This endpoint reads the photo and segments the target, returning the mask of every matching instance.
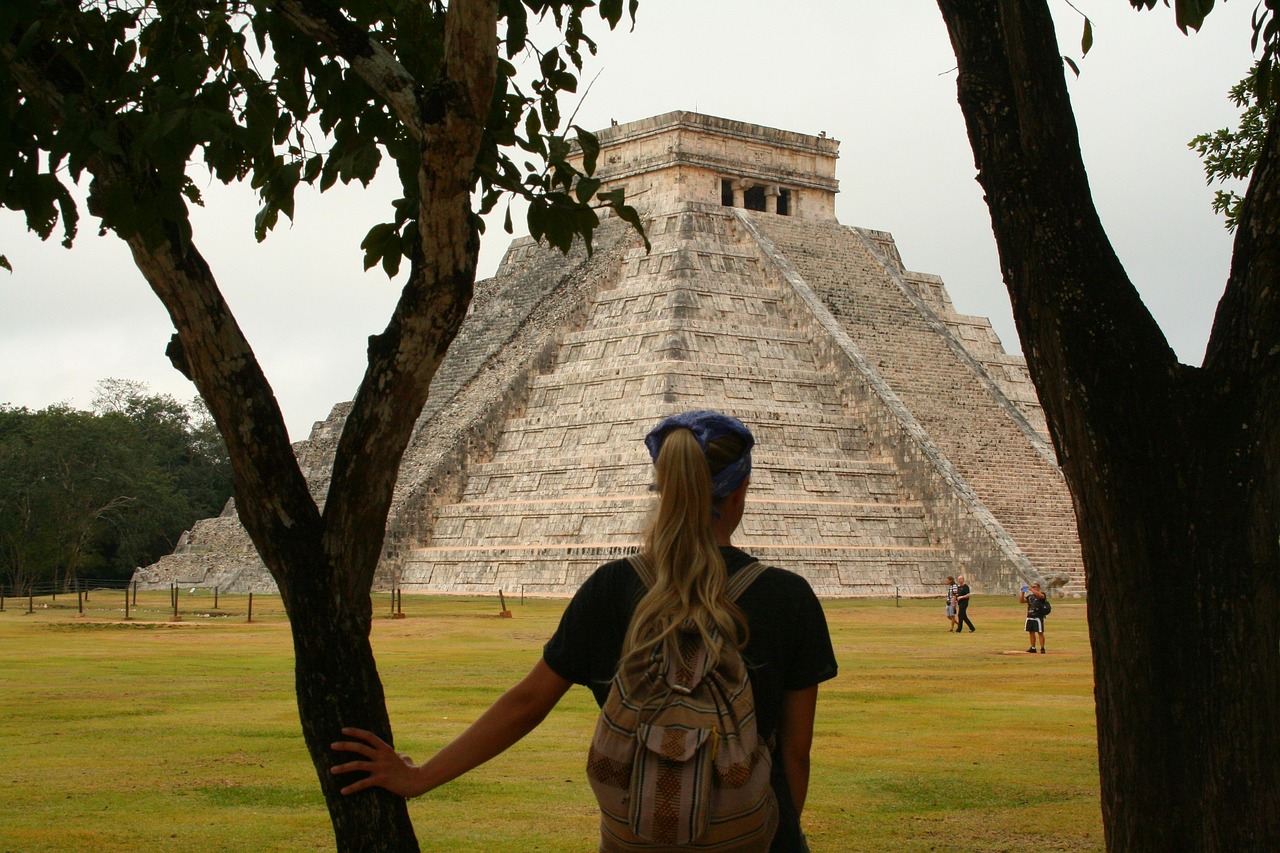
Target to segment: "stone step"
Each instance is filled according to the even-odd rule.
[[[539,456],[549,453],[568,454],[612,446],[626,446],[641,439],[662,417],[691,406],[687,404],[657,412],[645,412],[625,420],[602,420],[588,412],[560,411],[546,416],[513,419],[503,433],[492,459],[508,455],[522,457]],[[842,422],[821,420],[821,414],[816,412],[813,420],[803,424],[788,416],[794,413],[775,412],[777,419],[766,422],[756,421],[748,411],[735,407],[734,411],[750,426],[760,447],[787,447],[794,452],[810,455],[828,453],[835,455],[850,453],[866,455],[870,448],[864,431],[847,418]]]
[[[841,411],[839,390],[830,375],[811,369],[774,368],[746,370],[736,363],[703,364],[695,366],[689,362],[663,360],[619,364],[545,374],[531,379],[527,409],[549,406],[579,406],[595,401],[665,396],[702,397],[708,406],[715,407],[714,401],[723,401],[718,405],[731,408],[747,400],[758,406],[764,401],[783,409],[801,405],[807,408],[819,407],[835,412]]]
[[[786,302],[786,294],[781,288],[753,271],[751,276],[725,275],[704,276],[694,279],[641,276],[623,279],[614,288],[598,293],[593,301],[593,312],[598,316],[630,317],[651,316],[657,312],[683,309],[682,317],[704,312],[743,318],[785,317],[791,321],[793,315]]]
[[[560,371],[541,374],[530,379],[529,386],[533,392],[543,389],[578,386],[585,382],[597,382],[611,379],[623,381],[633,379],[645,380],[655,376],[684,380],[713,378],[776,383],[780,382],[812,387],[817,394],[830,395],[837,386],[836,380],[830,373],[813,368],[746,365],[735,362],[708,364],[694,364],[661,359],[661,360],[621,362],[614,366],[597,366],[571,372]]]
[[[646,377],[609,378],[574,384],[566,383],[531,390],[525,412],[528,417],[545,417],[548,413],[599,405],[637,407],[664,414],[684,409],[710,408],[738,415],[750,410],[759,410],[760,401],[769,401],[771,415],[798,417],[807,412],[833,418],[844,414],[837,390],[818,382],[806,383],[782,379],[770,380],[655,373]]]
[[[648,340],[652,338],[666,339],[671,337],[692,338],[704,341],[726,336],[755,341],[770,341],[778,344],[812,346],[812,340],[808,332],[788,327],[764,328],[750,322],[730,323],[711,318],[662,318],[643,320],[621,324],[605,324],[567,333],[561,339],[561,350],[579,345],[584,346],[620,340]],[[651,345],[636,350],[641,352],[653,350]]]
[[[464,501],[491,499],[496,496],[515,498],[552,495],[582,496],[650,494],[649,487],[653,480],[653,467],[643,448],[637,446],[632,454],[600,454],[584,457],[557,456],[540,459],[532,469],[525,461],[499,461],[475,464],[469,470],[469,479],[462,497]],[[893,502],[901,500],[902,488],[896,471],[888,459],[869,460],[787,456],[785,462],[765,454],[754,456],[749,500],[805,497],[809,499],[839,498],[843,500]]]
[[[590,542],[612,545],[634,544],[644,527],[653,503],[647,494],[631,496],[618,495],[580,499],[473,501],[438,508],[429,545],[433,547],[501,547]],[[909,503],[751,499],[739,530],[743,542],[785,541],[843,547],[932,547],[937,544],[927,529],[920,503]]]
[[[409,553],[397,581],[406,592],[496,594],[500,590],[513,597],[521,594],[568,596],[602,563],[634,553],[635,546],[589,545],[565,547],[442,549],[420,549]],[[942,595],[945,575],[958,573],[954,559],[942,549],[753,546],[751,554],[766,563],[802,573],[820,596]]]
[[[750,278],[758,271],[759,260],[752,252],[741,250],[740,245],[694,240],[665,243],[648,252],[631,252],[624,258],[622,281],[634,278],[660,279],[696,275],[727,275]]]

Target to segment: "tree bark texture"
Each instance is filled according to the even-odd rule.
[[[341,436],[323,515],[319,512],[296,462],[273,391],[198,250],[175,237],[165,242],[129,239],[136,263],[169,312],[177,331],[170,358],[195,382],[229,446],[239,517],[281,590],[294,634],[296,688],[304,737],[328,805],[339,851],[415,851],[419,850],[404,800],[379,789],[344,798],[328,767],[338,762],[330,747],[343,726],[360,726],[393,741],[382,687],[369,641],[372,614],[369,596],[399,465],[437,368],[459,328],[471,298],[479,245],[470,204],[474,167],[494,87],[497,57],[496,0],[455,0],[448,9],[444,72],[426,91],[384,52],[369,48],[368,34],[354,33],[324,5],[300,0],[281,4],[282,14],[333,52],[366,71],[366,80],[389,101],[421,148],[419,231],[423,243],[412,255],[411,273],[387,329],[370,339],[368,367]],[[128,180],[106,168],[95,175],[101,181]]]
[[[1280,616],[1278,532],[1280,422],[1277,416],[1277,278],[1280,169],[1274,132],[1254,179],[1229,281],[1203,368],[1181,366],[1116,258],[1091,199],[1052,21],[1044,0],[938,0],[959,62],[958,93],[990,213],[1017,328],[1075,504],[1088,582],[1088,609],[1094,665],[1103,815],[1108,849],[1115,851],[1243,851],[1275,849],[1280,836]]]

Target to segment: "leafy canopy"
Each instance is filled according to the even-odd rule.
[[[231,473],[226,448],[199,399],[185,406],[169,396],[152,394],[143,383],[107,379],[100,383],[91,412],[58,405],[37,411],[0,405],[0,583],[12,590],[66,583],[78,577],[127,579],[138,565],[148,565],[173,550],[179,536],[197,520],[217,514],[231,494]]]
[[[250,179],[262,202],[253,227],[261,241],[283,216],[294,217],[296,188],[305,183],[326,190],[338,182],[368,184],[388,157],[395,167],[402,191],[388,221],[373,225],[363,240],[366,268],[380,263],[389,276],[422,250],[417,227],[423,127],[412,127],[348,62],[298,30],[276,4],[267,0],[85,0],[8,0],[0,8],[0,204],[24,214],[29,228],[46,240],[61,226],[62,245],[71,247],[81,216],[72,189],[87,171],[99,177],[108,166],[127,169],[128,180],[92,181],[87,205],[103,230],[153,243],[176,236],[185,245],[192,237],[187,205],[204,203],[188,167],[198,164],[221,183]],[[621,0],[499,0],[502,59],[473,178],[480,219],[506,194],[527,200],[530,233],[567,252],[576,236],[589,242],[601,206],[611,208],[639,229],[639,218],[618,192],[596,196],[594,135],[561,118],[558,96],[577,92],[585,52],[595,54],[596,44],[585,32],[584,14],[593,7],[611,29],[624,15]],[[441,0],[356,0],[337,4],[307,2],[308,12],[322,11],[347,38],[363,38],[356,51],[382,51],[407,81],[428,125],[440,108],[445,5]],[[541,49],[530,34],[553,31],[559,43]],[[567,159],[575,143],[584,154],[580,170]],[[545,18],[556,27],[530,27]],[[628,0],[632,20],[639,0]]]

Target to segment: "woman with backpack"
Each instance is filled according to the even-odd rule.
[[[658,505],[638,556],[601,565],[577,591],[534,669],[454,741],[421,765],[415,765],[370,732],[347,727],[333,749],[361,757],[332,767],[332,773],[367,773],[341,790],[348,795],[376,785],[407,797],[425,793],[499,754],[537,726],[573,683],[587,686],[608,715],[633,714],[619,729],[637,723],[636,750],[671,737],[653,737],[650,698],[628,684],[629,673],[644,671],[687,674],[680,665],[694,659],[710,676],[705,682],[732,687],[735,671],[749,690],[733,692],[731,703],[746,710],[731,726],[736,731],[711,733],[706,749],[692,742],[687,774],[699,782],[722,779],[724,756],[740,745],[750,754],[759,740],[762,761],[769,761],[768,790],[758,806],[759,826],[727,850],[796,853],[808,850],[798,822],[808,790],[809,762],[818,684],[835,676],[837,667],[822,609],[808,582],[792,572],[762,565],[729,543],[741,520],[751,471],[752,434],[739,420],[711,411],[694,411],[665,419],[644,439],[654,463]],[[615,754],[601,731],[612,726],[601,720],[587,771],[599,796],[601,779],[638,791],[634,818],[637,837],[615,827],[623,816],[609,814],[604,796],[600,850],[696,850],[699,839],[682,835],[676,843],[663,833],[685,816],[730,833],[747,822],[742,811],[716,815],[717,805],[691,802],[686,790],[702,791],[705,785],[681,788],[675,802],[656,802],[643,772],[645,760]],[[653,825],[661,828],[656,840],[645,839]],[[681,685],[669,691],[680,705]],[[683,704],[697,706],[690,692]]]

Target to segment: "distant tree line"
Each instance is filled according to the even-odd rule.
[[[196,520],[218,514],[232,492],[230,464],[224,442],[199,397],[187,405],[166,394],[152,394],[144,383],[110,378],[99,383],[89,412],[58,404],[37,411],[0,404],[0,581],[12,593],[36,589],[69,589],[81,578],[127,579],[136,567],[150,564],[173,549],[179,537]]]

